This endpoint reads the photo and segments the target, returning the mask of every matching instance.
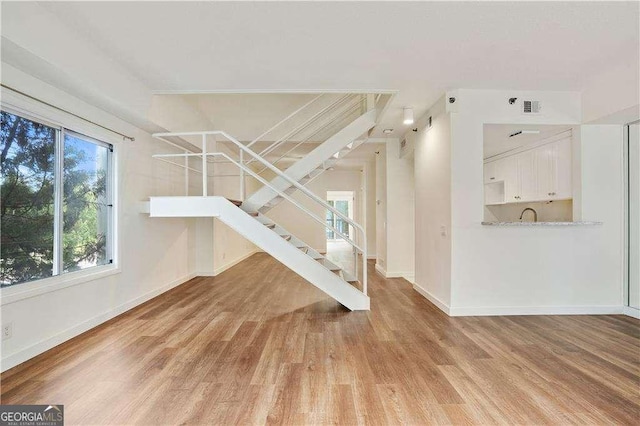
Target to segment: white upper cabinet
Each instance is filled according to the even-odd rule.
[[[492,183],[498,181],[496,171],[497,167],[497,161],[493,161],[484,164],[484,182],[485,184]]]
[[[570,137],[559,140],[489,162],[484,164],[484,174],[485,192],[491,191],[492,194],[496,194],[495,188],[496,184],[502,185],[502,192],[505,196],[498,199],[495,195],[485,198],[486,204],[495,204],[572,199],[572,165],[571,142]]]
[[[526,151],[516,156],[517,161],[518,179],[518,201],[535,201],[538,197],[537,166],[537,153],[534,149],[529,151]]]
[[[568,199],[572,198],[572,172],[571,139],[563,139],[540,147],[536,149],[538,160],[538,194],[537,198],[541,200],[555,200]]]
[[[553,199],[571,199],[573,195],[572,168],[572,152],[571,139],[565,139],[554,143],[556,151],[556,164],[555,176],[556,178]]]

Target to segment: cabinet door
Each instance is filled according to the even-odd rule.
[[[537,199],[538,194],[536,158],[537,156],[535,150],[531,150],[520,153],[516,156],[517,160],[518,178],[518,197],[517,201],[531,201]]]
[[[556,191],[556,174],[557,156],[555,144],[546,144],[536,149],[537,161],[538,196],[536,197],[540,200],[547,200],[552,199],[553,195]]]
[[[495,169],[496,171],[496,163],[497,162],[493,161],[484,164],[484,183],[492,183],[497,181],[496,176]]]
[[[571,139],[565,139],[554,143],[555,171],[554,169],[555,187],[553,191],[552,199],[567,199],[572,198],[573,187],[572,182],[572,154]]]
[[[498,161],[497,168],[499,170],[499,174],[498,178],[504,181],[505,193],[505,202],[508,203],[518,202],[519,200],[518,165],[517,156],[509,156]]]

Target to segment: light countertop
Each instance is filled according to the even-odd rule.
[[[560,222],[527,222],[516,221],[512,222],[482,222],[482,225],[489,226],[520,226],[525,227],[548,226],[585,226],[602,225],[602,222],[592,221],[582,221]]]

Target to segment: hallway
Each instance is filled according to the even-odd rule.
[[[327,424],[502,424],[635,423],[639,416],[638,394],[640,339],[637,320],[625,316],[502,317],[450,318],[413,290],[404,279],[382,279],[369,263],[371,311],[349,312],[267,255],[261,252],[214,278],[196,278],[1,375],[3,404],[64,404],[67,424]]]

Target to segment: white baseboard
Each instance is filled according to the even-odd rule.
[[[414,283],[413,286],[414,290],[416,291],[432,303],[441,310],[448,315],[450,315],[450,307],[445,303],[435,296],[428,291]]]
[[[393,271],[387,271],[377,263],[375,265],[375,270],[381,275],[386,278],[403,278],[410,282],[410,283],[414,284],[415,277],[413,271],[409,272]]]
[[[509,307],[505,306],[501,307],[451,307],[423,288],[414,283],[413,288],[419,293],[448,315],[453,317],[462,316],[505,316],[528,315],[614,315],[623,313],[640,319],[640,310],[630,308],[633,312],[628,313],[620,306],[513,306]]]
[[[213,274],[209,273],[206,274],[208,275],[202,275],[205,276],[216,276],[236,265],[245,260],[257,252],[259,250],[253,250],[248,253],[224,265],[214,269]]]
[[[450,307],[450,316],[504,316],[527,315],[606,315],[623,314],[623,306],[501,306],[496,307]]]
[[[638,319],[640,319],[640,309],[635,308],[628,306],[624,306],[623,309],[623,314]]]
[[[403,278],[413,285],[415,285],[415,274],[413,273],[409,273],[405,274],[401,277]]]
[[[146,293],[130,301],[120,305],[108,311],[61,332],[51,337],[3,358],[0,362],[0,371],[3,372],[20,364],[50,349],[99,325],[143,303],[194,278],[196,274],[192,273],[172,281],[166,285]]]

